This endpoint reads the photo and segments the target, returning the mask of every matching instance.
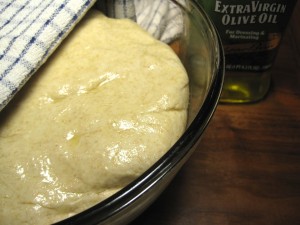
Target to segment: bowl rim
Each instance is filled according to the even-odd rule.
[[[210,85],[209,90],[202,106],[199,111],[182,136],[178,140],[162,157],[140,176],[116,193],[95,205],[81,212],[70,217],[55,223],[56,225],[73,224],[93,224],[97,222],[105,221],[125,208],[132,202],[133,202],[139,198],[176,166],[178,162],[182,160],[190,151],[192,147],[196,144],[198,140],[208,125],[217,107],[220,97],[224,81],[225,67],[225,57],[221,39],[215,26],[209,17],[198,2],[194,0],[190,0],[202,14],[205,20],[212,29],[216,38],[217,47],[219,51],[219,60],[218,65],[214,73],[212,81]],[[91,218],[96,215],[98,221],[95,221]]]

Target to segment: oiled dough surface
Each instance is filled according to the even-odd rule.
[[[174,143],[183,132],[186,127],[188,99],[188,77],[178,58],[168,46],[155,40],[130,21],[109,19],[98,13],[91,11],[45,65],[24,88],[17,98],[6,111],[2,112],[0,124],[0,224],[45,224],[60,220],[83,210],[101,201],[130,182],[161,157]]]

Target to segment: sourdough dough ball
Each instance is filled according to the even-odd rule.
[[[154,39],[130,20],[117,20],[107,18],[98,12],[90,11],[88,14],[45,65],[24,88],[6,110],[2,112],[0,126],[0,224],[48,224],[73,215],[103,200],[123,187],[141,174],[163,155],[175,142],[185,130],[187,118],[188,94],[188,77],[181,63],[170,47]]]

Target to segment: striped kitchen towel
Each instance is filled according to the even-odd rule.
[[[2,0],[0,3],[0,112],[26,82],[47,59],[62,41],[85,14],[94,4],[97,0]],[[179,35],[182,30],[182,20],[180,10],[177,5],[166,0],[98,0],[97,6],[106,13],[110,17],[122,18],[124,17],[133,19],[144,28],[150,32],[156,38],[166,42]]]
[[[68,33],[86,12],[97,0],[8,0],[0,1],[0,111],[10,101],[15,94],[31,76],[46,60]]]
[[[186,0],[177,0],[175,1],[165,0],[101,0],[96,3],[98,8],[102,11],[106,13],[107,16],[115,18],[129,18],[137,22],[140,26],[146,30],[151,34],[157,39],[162,41],[168,43],[175,39],[180,35],[183,30],[183,17],[181,7],[183,6],[184,8],[188,7]]]

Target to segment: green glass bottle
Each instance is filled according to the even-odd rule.
[[[283,33],[291,15],[295,4],[297,0],[197,0],[211,18],[219,33],[222,40],[225,53],[225,57],[226,69],[223,89],[220,101],[228,103],[242,103],[257,102],[265,97],[270,87],[271,79],[271,75],[270,70],[275,59],[277,52]]]

